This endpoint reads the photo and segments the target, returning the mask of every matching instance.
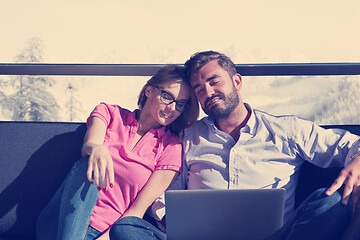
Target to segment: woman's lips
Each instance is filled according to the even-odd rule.
[[[167,113],[163,111],[161,111],[159,112],[167,118],[171,118],[172,116],[172,114],[171,113]]]

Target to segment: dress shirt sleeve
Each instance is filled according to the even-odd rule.
[[[360,150],[360,137],[342,129],[325,129],[309,121],[293,117],[293,126],[289,128],[292,129],[289,142],[294,148],[296,153],[302,158],[320,167],[326,168],[329,167],[343,167],[349,165],[351,156]]]

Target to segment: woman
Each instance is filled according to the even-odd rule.
[[[38,239],[109,239],[109,231],[112,225],[120,219],[130,216],[142,218],[145,212],[152,202],[165,191],[180,171],[182,150],[178,136],[182,129],[195,122],[199,113],[198,105],[191,88],[185,80],[184,68],[174,65],[169,65],[159,70],[147,83],[140,92],[138,103],[139,109],[131,112],[118,106],[102,103],[94,109],[87,121],[88,129],[86,133],[82,150],[82,155],[87,157],[81,159],[76,163],[63,184],[49,204],[43,211],[38,219],[37,232]]]

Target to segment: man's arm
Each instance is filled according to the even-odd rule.
[[[331,195],[344,185],[344,189],[342,199],[343,204],[347,204],[351,193],[353,193],[352,201],[353,203],[352,207],[354,211],[358,204],[360,208],[360,156],[357,155],[360,153],[360,141],[359,136],[352,134],[347,131],[339,129],[325,129],[309,121],[297,118],[289,118],[294,120],[290,132],[296,147],[295,151],[302,158],[322,168],[343,166],[344,168],[341,172],[338,177],[327,191],[326,194]]]

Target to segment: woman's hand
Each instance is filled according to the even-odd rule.
[[[89,157],[87,176],[88,180],[92,183],[95,182],[96,186],[100,189],[106,190],[107,186],[107,181],[106,177],[107,175],[109,182],[111,188],[114,182],[114,176],[113,161],[109,152],[106,146],[102,145],[91,145],[91,153]],[[100,177],[101,179],[101,185],[100,182]]]
[[[109,182],[111,188],[114,183],[114,176],[113,161],[107,147],[103,145],[105,137],[107,127],[104,122],[100,119],[96,117],[91,117],[89,124],[88,129],[85,135],[84,142],[82,149],[82,156],[89,155],[89,160],[87,174],[87,178],[91,183],[95,182],[96,186],[100,189],[106,190],[108,182]],[[101,185],[100,182],[100,177],[101,179]]]

